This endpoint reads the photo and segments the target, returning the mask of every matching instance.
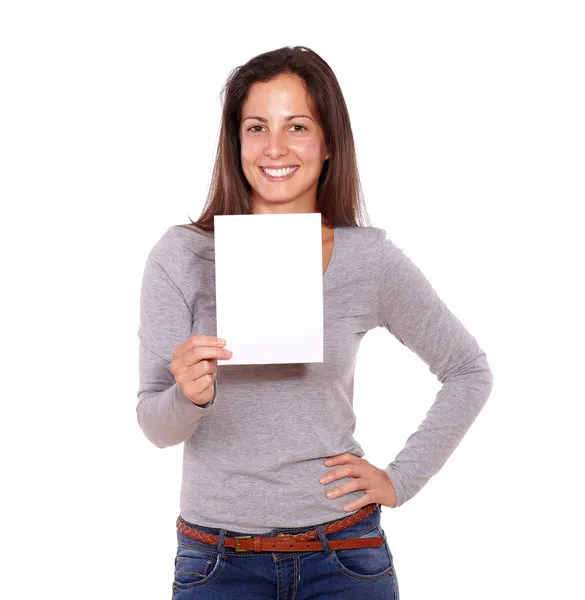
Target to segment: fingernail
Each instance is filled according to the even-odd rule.
[[[224,339],[218,338],[217,339],[215,343],[220,345],[225,343],[226,341]]]

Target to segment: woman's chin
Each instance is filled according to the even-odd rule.
[[[280,203],[291,202],[298,198],[298,194],[291,193],[287,193],[284,190],[279,192],[273,191],[269,193],[265,192],[265,190],[261,190],[261,193],[256,192],[255,196],[263,202],[268,203],[272,202],[275,203]]]

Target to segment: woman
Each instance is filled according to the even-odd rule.
[[[379,518],[383,506],[397,508],[413,497],[446,462],[487,400],[493,381],[484,352],[458,319],[446,307],[422,273],[386,235],[386,231],[361,223],[361,193],[348,111],[335,75],[322,59],[306,47],[284,48],[257,56],[230,74],[224,92],[220,140],[209,197],[199,221],[169,227],[148,255],[141,289],[140,358],[138,421],[148,439],[161,448],[185,442],[173,590],[175,600],[198,598],[399,598],[399,590],[391,552]],[[229,342],[216,340],[213,217],[217,214],[320,213],[323,221],[324,357],[323,363],[227,366],[217,371],[217,359],[229,359]],[[383,470],[368,462],[354,437],[353,375],[358,346],[366,332],[381,325],[423,360],[443,385],[425,419],[393,462]]]

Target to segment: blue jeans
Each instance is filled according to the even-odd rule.
[[[308,599],[365,600],[399,600],[398,583],[388,542],[380,523],[381,505],[376,505],[375,510],[359,522],[334,533],[326,534],[323,527],[330,522],[299,528],[276,528],[262,536],[273,537],[280,533],[295,534],[317,529],[324,549],[319,551],[279,552],[236,552],[235,548],[227,547],[222,543],[225,537],[255,534],[201,526],[179,519],[188,526],[219,536],[217,544],[213,545],[190,538],[177,530],[178,545],[175,563],[172,600],[260,600],[303,600]],[[384,537],[384,543],[380,547],[330,550],[328,540],[377,536]]]

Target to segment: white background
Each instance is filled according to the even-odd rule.
[[[382,520],[392,551],[402,599],[583,598],[583,392],[584,284],[583,220],[585,151],[584,20],[580,2],[471,2],[238,4],[181,2],[13,2],[0,8],[0,188],[2,212],[2,467],[3,478],[1,538],[4,554],[0,592],[2,598],[170,598],[176,540],[182,446],[158,449],[147,441],[136,422],[139,287],[146,254],[168,226],[198,218],[209,185],[219,129],[219,92],[230,70],[260,53],[286,45],[304,44],[319,53],[335,71],[350,109],[366,203],[373,222],[410,256],[486,351],[495,379],[487,405],[443,469],[414,498],[398,509],[383,508]],[[375,329],[363,340],[357,365],[354,404],[359,424],[355,433],[371,463],[384,467],[395,457],[431,405],[440,386],[423,363],[383,329]]]

